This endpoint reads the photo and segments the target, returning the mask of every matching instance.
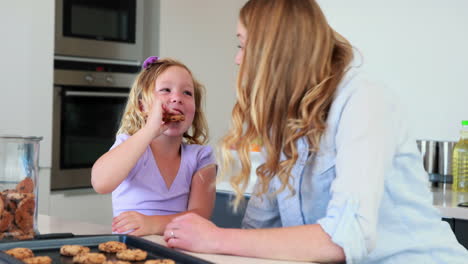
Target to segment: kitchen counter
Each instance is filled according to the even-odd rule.
[[[451,192],[451,184],[444,184],[438,187],[431,187],[431,191],[433,195],[433,205],[440,210],[442,217],[447,218],[452,218],[468,220],[468,207],[459,207],[458,204],[462,202],[468,202],[468,193],[464,192]],[[229,182],[226,180],[217,183],[217,192],[234,192]],[[252,182],[247,188],[245,194],[249,196],[252,192],[253,188]]]
[[[55,217],[43,215],[38,215],[38,229],[41,234],[54,233],[72,233],[76,235],[107,234],[111,234],[111,227],[110,226],[75,221],[62,219]],[[298,264],[307,262],[281,261],[264,259],[243,257],[224,255],[205,254],[183,251],[183,252],[215,263],[232,264],[249,264],[253,263],[272,264],[278,264],[293,263]],[[142,237],[145,239],[165,246],[166,244],[162,236],[153,235]]]
[[[468,192],[451,192],[451,184],[443,184],[438,187],[432,187],[431,191],[433,195],[433,202],[434,206],[440,210],[442,217],[447,218],[451,218],[468,220],[468,207],[459,207],[458,204],[462,202],[468,202]]]

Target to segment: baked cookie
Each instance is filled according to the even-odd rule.
[[[26,232],[22,231],[23,230],[14,229],[14,232],[10,232],[10,235],[15,239],[22,240],[33,239],[35,235],[34,231],[32,229]]]
[[[126,261],[122,261],[118,260],[120,261],[107,261],[102,264],[131,264],[130,262]]]
[[[145,260],[147,256],[147,252],[139,249],[129,249],[118,252],[116,255],[119,260],[133,261],[140,261]]]
[[[16,189],[19,193],[33,193],[34,189],[34,184],[32,178],[28,177],[26,178],[17,184]]]
[[[6,201],[4,196],[0,193],[0,214],[1,216],[4,210],[5,204],[6,206]]]
[[[79,245],[63,245],[60,249],[60,254],[64,256],[75,256],[79,254],[85,253],[89,253],[91,248]]]
[[[84,254],[80,254],[73,257],[73,263],[88,264],[101,264],[105,262],[106,260],[106,258],[104,254],[100,253],[82,253]]]
[[[17,259],[23,260],[24,259],[34,257],[34,254],[31,249],[27,248],[12,248],[14,249],[6,250],[5,253]]]
[[[8,191],[5,195],[7,200],[12,200],[18,203],[19,202],[28,198],[34,198],[34,194],[32,193],[20,193],[15,190],[8,190]]]
[[[32,198],[26,198],[19,203],[15,215],[15,222],[18,227],[23,231],[26,232],[30,232],[33,228],[33,219],[35,208],[35,200]]]
[[[16,212],[17,206],[17,202],[13,200],[7,199],[5,199],[5,209],[11,213],[12,213]]]
[[[34,257],[23,259],[22,261],[27,264],[50,264],[52,263],[52,259],[48,256],[36,256],[38,257]]]
[[[143,264],[175,264],[175,261],[171,259],[158,259],[154,260],[148,260]]]
[[[163,116],[163,122],[176,122],[183,121],[185,120],[185,116],[181,114],[167,114]]]
[[[115,241],[107,241],[109,242],[102,243],[98,245],[98,249],[101,251],[107,252],[110,253],[116,253],[127,249],[127,248],[126,244],[121,242]]]
[[[0,232],[2,232],[2,233],[9,229],[13,221],[14,217],[9,211],[3,210],[3,212],[0,216]]]

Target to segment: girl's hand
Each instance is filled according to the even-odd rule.
[[[153,230],[152,228],[154,224],[151,220],[151,217],[142,214],[135,211],[127,211],[114,218],[112,224],[112,231],[119,233],[127,233],[130,235],[140,236],[149,235],[153,234]],[[127,232],[132,231],[129,233]]]
[[[175,218],[166,226],[164,233],[164,239],[170,247],[178,248],[191,251],[203,253],[217,253],[218,251],[220,241],[223,239],[221,234],[222,230],[210,221],[194,213],[188,213]]]
[[[148,116],[147,118],[145,127],[146,127],[151,131],[153,132],[153,138],[159,137],[162,133],[168,129],[167,123],[163,121],[163,116],[168,113],[174,114],[178,113],[168,108],[156,97],[158,96],[154,96],[153,99],[153,103],[149,111],[148,112]]]

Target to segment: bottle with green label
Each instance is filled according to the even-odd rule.
[[[453,182],[452,187],[453,191],[468,192],[468,120],[462,120],[462,127],[460,140],[456,144],[453,151],[452,166]]]

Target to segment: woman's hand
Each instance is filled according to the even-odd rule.
[[[141,236],[154,234],[153,230],[154,230],[156,223],[153,223],[151,216],[147,216],[142,214],[135,211],[127,211],[114,218],[112,224],[112,231],[119,233],[127,233],[130,235]],[[127,232],[132,231],[129,233]]]
[[[210,221],[194,213],[188,213],[175,218],[166,226],[164,233],[164,238],[170,248],[171,247],[178,248],[191,251],[203,253],[218,253],[221,239],[222,241],[222,229],[218,227]]]

